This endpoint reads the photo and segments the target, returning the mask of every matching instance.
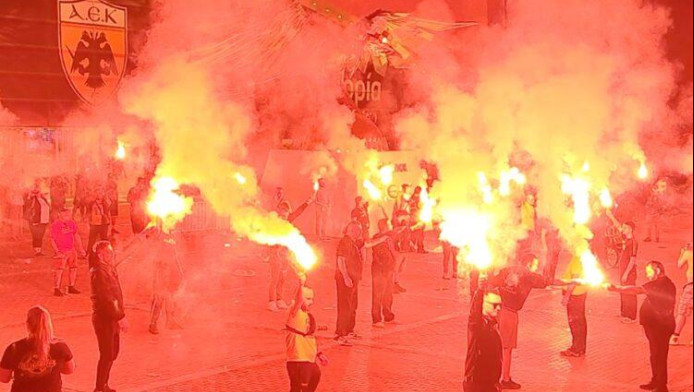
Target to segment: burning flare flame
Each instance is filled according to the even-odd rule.
[[[461,250],[459,257],[467,263],[474,266],[478,269],[483,271],[489,269],[493,263],[493,256],[489,242],[489,234],[492,227],[492,221],[490,216],[474,210],[443,211],[444,220],[441,224],[441,239],[448,242]]]
[[[598,261],[595,255],[589,250],[585,250],[581,255],[580,259],[583,267],[584,275],[580,280],[581,283],[595,287],[603,285],[605,281],[605,276],[601,269]]]
[[[147,203],[147,211],[150,216],[161,219],[162,223],[162,229],[168,233],[178,222],[183,220],[187,215],[191,213],[193,202],[191,198],[180,195],[175,192],[179,189],[179,185],[176,180],[170,177],[161,177],[154,180],[152,184],[152,192]]]
[[[590,204],[590,192],[591,186],[589,181],[581,178],[575,178],[565,175],[561,177],[562,185],[562,191],[563,193],[571,196],[573,202],[574,214],[574,223],[581,225],[584,225],[588,223],[592,215]]]
[[[368,192],[370,198],[375,201],[381,200],[382,196],[382,192],[380,190],[374,183],[367,179],[368,180],[364,180],[363,185],[364,189]]]
[[[318,258],[314,250],[308,243],[305,237],[296,229],[292,229],[291,233],[284,235],[272,235],[265,232],[260,232],[250,235],[249,239],[255,242],[272,246],[278,245],[288,248],[293,255],[295,260],[301,267],[304,271],[308,271],[314,268],[318,262]]]
[[[115,153],[114,156],[117,160],[123,160],[125,159],[127,154],[126,151],[125,145],[120,139],[117,143],[117,148]]]
[[[650,175],[649,170],[645,162],[642,162],[640,167],[638,170],[637,175],[639,179],[644,180],[648,179],[649,175]]]
[[[605,188],[601,193],[600,196],[600,200],[601,204],[604,208],[609,209],[613,207],[614,205],[614,201],[609,189]]]

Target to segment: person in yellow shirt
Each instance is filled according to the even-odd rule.
[[[579,257],[575,256],[571,261],[564,276],[564,281],[571,282],[568,286],[564,293],[563,305],[567,307],[567,311],[568,321],[572,336],[572,346],[568,349],[559,353],[565,357],[582,357],[586,355],[587,339],[587,332],[586,303],[588,291],[588,287],[576,282],[583,277],[584,273],[583,266]]]
[[[327,366],[328,361],[324,354],[318,351],[315,333],[317,328],[315,318],[309,311],[314,301],[314,293],[312,289],[303,285],[305,280],[303,278],[301,287],[297,291],[296,299],[289,310],[286,328],[287,369],[290,380],[290,392],[312,392],[316,390],[321,378],[321,371],[319,365]]]

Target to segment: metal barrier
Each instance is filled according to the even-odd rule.
[[[207,201],[196,199],[193,205],[191,214],[187,216],[179,226],[180,231],[186,233],[209,231],[225,231],[230,229],[229,217],[219,216],[213,209]]]

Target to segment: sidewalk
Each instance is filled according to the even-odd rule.
[[[111,383],[119,392],[228,391],[271,392],[288,390],[284,358],[284,315],[266,311],[268,268],[257,248],[219,236],[211,236],[195,244],[185,243],[187,281],[181,307],[186,329],[176,334],[162,328],[162,335],[155,337],[147,333],[150,277],[146,265],[134,263],[123,265],[121,276],[125,287],[131,331],[124,337],[122,354],[115,366]],[[440,279],[440,254],[409,256],[402,282],[410,291],[396,297],[397,324],[382,330],[373,330],[370,324],[370,275],[367,271],[361,287],[357,330],[365,337],[352,348],[337,347],[331,339],[336,316],[333,271],[335,241],[324,246],[322,266],[311,274],[309,282],[316,290],[315,314],[319,325],[328,325],[328,331],[319,333],[319,346],[331,360],[331,365],[323,369],[323,377],[319,390],[339,392],[395,391],[402,392],[460,391],[466,346],[466,328],[469,299],[464,281],[446,282]],[[514,378],[527,392],[608,392],[635,391],[649,376],[647,344],[639,325],[622,325],[616,315],[619,307],[617,295],[597,290],[589,298],[589,350],[586,358],[573,360],[562,359],[557,353],[568,347],[570,336],[560,292],[540,290],[533,293],[521,315],[520,344],[514,363]],[[51,298],[49,270],[40,269],[19,275],[9,270],[0,272],[0,345],[4,346],[23,336],[23,317],[29,306],[42,303],[54,314],[57,335],[66,340],[75,353],[78,369],[75,375],[64,378],[65,391],[91,392],[97,357],[96,340],[91,329],[88,294],[63,298]],[[684,275],[673,264],[686,233],[671,233],[669,243],[663,245],[643,244],[641,260],[657,258],[666,262],[668,272],[680,286]],[[672,392],[692,391],[692,347],[673,348],[670,363]],[[682,340],[692,340],[690,324]],[[297,285],[291,281],[285,289],[288,295]],[[87,292],[86,282],[82,279],[81,288]],[[9,387],[0,386],[0,392],[9,391]]]

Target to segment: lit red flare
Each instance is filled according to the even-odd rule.
[[[600,196],[600,200],[601,204],[604,208],[609,209],[613,207],[614,205],[614,201],[609,189],[605,188],[601,193]]]
[[[585,250],[581,255],[580,260],[582,264],[584,273],[582,278],[580,280],[581,283],[595,287],[602,286],[605,282],[605,276],[601,268],[596,256],[589,250]]]
[[[591,185],[589,181],[585,179],[572,177],[568,175],[563,175],[561,179],[562,183],[562,191],[563,193],[571,196],[573,204],[574,214],[574,223],[581,225],[584,225],[588,223],[592,215],[590,204],[590,193]]]
[[[258,243],[272,246],[279,245],[288,248],[293,255],[296,262],[301,266],[304,271],[309,271],[315,267],[318,261],[318,257],[313,249],[308,243],[304,236],[297,230],[293,229],[288,235],[275,235],[263,232],[255,233],[250,236],[251,240]]]
[[[448,242],[461,250],[460,256],[465,263],[473,265],[478,269],[483,271],[489,269],[493,263],[493,256],[489,242],[489,234],[492,228],[492,219],[489,215],[473,210],[458,210],[454,211],[442,211],[444,221],[441,224],[441,239]]]
[[[191,198],[176,193],[179,189],[179,185],[177,181],[170,177],[161,177],[154,180],[152,184],[152,192],[147,202],[147,211],[150,216],[161,219],[162,225],[162,229],[168,232],[178,223],[191,213],[193,202]]]
[[[525,185],[527,181],[526,176],[518,168],[514,167],[509,170],[502,172],[500,178],[499,193],[503,196],[507,196],[511,194],[511,184],[514,183],[518,185]]]
[[[433,221],[434,213],[434,208],[436,205],[436,199],[431,198],[426,188],[423,188],[420,194],[420,201],[422,205],[422,208],[419,215],[419,220],[424,223],[429,224]]]
[[[380,182],[384,185],[387,186],[392,184],[394,179],[395,166],[393,165],[385,165],[380,168],[379,171]]]
[[[637,175],[639,179],[643,180],[647,180],[649,177],[650,173],[648,167],[645,162],[642,162],[640,167],[638,170]]]
[[[125,159],[127,154],[125,145],[120,139],[117,143],[117,148],[115,153],[114,156],[117,160],[123,160]]]
[[[234,177],[239,184],[241,185],[245,185],[247,182],[247,178],[240,173],[236,172],[238,173],[235,173]]]
[[[377,201],[382,199],[382,193],[381,191],[374,183],[367,179],[368,180],[364,180],[363,185],[364,189],[366,190],[369,195],[370,199]]]

